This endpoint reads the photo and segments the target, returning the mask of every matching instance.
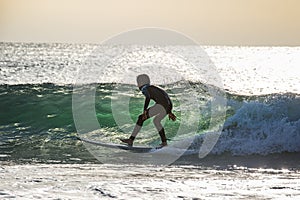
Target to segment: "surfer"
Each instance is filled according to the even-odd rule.
[[[150,84],[150,80],[149,76],[145,74],[137,75],[137,85],[142,92],[145,97],[144,109],[143,113],[139,116],[135,126],[131,135],[128,139],[121,139],[122,142],[126,143],[130,146],[132,146],[135,139],[142,126],[144,121],[154,116],[153,122],[160,136],[162,142],[159,147],[167,146],[167,141],[165,133],[164,128],[161,123],[161,122],[167,115],[172,121],[176,121],[176,116],[172,112],[172,103],[167,93],[162,89]],[[151,99],[155,101],[155,105],[148,108]]]

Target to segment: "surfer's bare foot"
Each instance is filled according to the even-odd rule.
[[[125,142],[128,146],[132,146],[133,144],[133,140],[131,139],[120,139],[124,144]]]

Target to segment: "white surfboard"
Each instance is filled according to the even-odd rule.
[[[108,143],[100,142],[102,141],[89,140],[91,139],[77,137],[77,139],[78,139],[84,142],[95,145],[110,148],[126,150],[137,153],[145,153],[152,152],[158,149],[153,147],[139,146],[129,146],[121,144]]]

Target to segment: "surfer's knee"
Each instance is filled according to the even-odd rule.
[[[142,114],[138,116],[138,119],[136,124],[140,126],[142,126],[144,121],[147,119],[144,119],[143,115]]]

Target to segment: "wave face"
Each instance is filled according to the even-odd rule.
[[[94,49],[96,45],[39,44],[38,44],[1,43],[0,67],[0,160],[13,160],[19,162],[37,162],[68,163],[95,162],[94,158],[75,137],[77,133],[74,123],[72,109],[72,98],[74,78],[86,55]],[[232,155],[246,156],[251,155],[270,155],[275,153],[300,152],[300,97],[294,87],[289,88],[284,92],[268,94],[255,94],[256,90],[244,95],[245,91],[235,90],[226,86],[231,83],[225,80],[226,98],[227,102],[225,124],[216,115],[211,121],[210,110],[210,96],[207,92],[208,86],[203,83],[187,80],[196,93],[199,100],[200,113],[198,129],[190,149],[196,154],[200,147],[204,137],[216,127],[223,126],[220,137],[211,154],[221,156],[228,153]],[[113,93],[118,86],[129,88],[122,94],[130,97],[130,116],[134,122],[143,105],[143,97],[135,86],[125,83],[106,82],[98,83],[95,96],[96,102],[95,108],[97,120],[101,123],[101,132],[107,135],[106,139],[111,142],[117,142],[117,137],[126,137],[130,133],[124,133],[116,123],[112,114],[111,101],[115,97]],[[161,86],[168,91],[174,101],[174,111],[178,117],[177,123],[166,121],[165,126],[171,144],[181,122],[181,108],[176,98],[177,94],[194,95],[194,91],[187,90],[180,81]],[[159,143],[159,137],[153,126],[153,131],[148,135],[141,133],[138,139],[140,143],[147,145],[155,145]],[[190,133],[182,134],[181,139],[190,138]],[[134,124],[125,124],[124,126],[131,128]],[[232,78],[240,75],[232,73]],[[258,93],[263,86],[261,85]]]
[[[60,162],[80,162],[94,160],[80,143],[75,138],[76,134],[72,113],[72,86],[59,86],[52,84],[42,84],[40,85],[0,85],[0,107],[3,114],[0,117],[0,139],[1,143],[0,155],[2,160],[35,160],[47,162],[58,160]],[[299,110],[300,100],[299,95],[291,94],[277,94],[253,97],[232,95],[228,94],[227,117],[220,138],[211,153],[219,155],[227,153],[244,156],[256,154],[263,155],[288,152],[300,152],[300,114]],[[105,84],[98,87],[95,98],[100,100],[95,105],[98,120],[101,124],[101,133],[106,135],[108,142],[118,142],[117,137],[127,137],[128,133],[122,132],[114,120],[111,109],[111,91],[115,84]],[[197,152],[206,133],[210,131],[209,127],[210,119],[207,104],[203,104],[199,123],[198,132],[190,148]],[[141,132],[137,140],[141,144],[154,145],[159,144],[159,137],[153,126],[148,135]],[[130,114],[133,120],[137,117],[143,104],[143,97],[139,94],[131,100]],[[180,124],[180,113],[175,102],[175,112],[179,117],[176,123],[166,121],[165,126],[168,137],[172,140]],[[189,133],[181,135],[181,139],[192,137]],[[97,132],[93,132],[91,137],[97,137]],[[131,127],[134,124],[126,124]]]

